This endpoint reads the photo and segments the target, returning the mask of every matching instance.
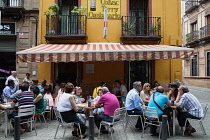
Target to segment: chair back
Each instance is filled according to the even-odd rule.
[[[205,120],[204,119],[207,113],[209,105],[208,107],[208,105],[207,103],[204,109],[204,115],[201,119],[201,120]]]
[[[31,115],[33,117],[35,113],[35,105],[21,105],[23,106],[19,106],[18,112],[18,116],[20,117],[29,116]]]
[[[157,119],[159,122],[159,118],[157,109],[155,107],[151,107],[145,106],[143,109],[143,113],[145,118],[153,119]]]
[[[63,124],[64,122],[60,113],[57,109],[58,108],[53,108],[56,118],[59,122]]]
[[[127,112],[126,107],[121,107],[123,108],[117,108],[114,113],[113,119],[113,123],[115,120],[125,121],[126,116]]]
[[[49,105],[49,99],[45,98],[47,99],[44,99],[44,104],[45,110],[48,109]]]

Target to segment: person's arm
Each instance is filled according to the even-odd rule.
[[[167,95],[167,96],[170,101],[171,97],[172,91],[170,90]]]
[[[176,99],[174,103],[176,103],[176,104],[180,101],[181,95],[181,93],[179,91]]]
[[[34,100],[34,103],[36,103],[40,100],[41,100],[43,96],[41,95],[43,94],[39,94]]]
[[[12,102],[11,103],[11,108],[14,108],[16,103]]]
[[[184,108],[186,101],[186,100],[183,96],[182,98],[183,94],[180,93],[180,99],[178,103],[175,102],[175,104],[177,107]]]
[[[75,112],[78,112],[79,109],[77,108],[74,97],[72,96],[70,96],[69,100],[71,104],[72,108]]]
[[[140,94],[140,98],[144,101],[142,102],[148,102],[148,99],[147,101],[144,95],[144,92],[141,92]]]
[[[140,104],[142,104],[143,103],[139,95],[137,94],[136,93],[133,97],[134,104],[135,108],[141,110],[141,108]]]
[[[101,96],[97,103],[95,105],[96,109],[97,108],[103,107],[103,102],[104,104],[103,97],[104,96]]]

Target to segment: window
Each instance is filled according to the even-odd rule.
[[[207,76],[210,76],[210,52],[208,52],[207,55]]]
[[[192,59],[192,76],[198,76],[198,56],[196,55],[194,55],[194,59]]]

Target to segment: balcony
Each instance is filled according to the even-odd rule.
[[[200,29],[200,38],[202,41],[209,42],[210,38],[210,24],[209,24],[201,28]]]
[[[188,0],[185,4],[185,13],[187,14],[191,12],[199,7],[199,2],[196,0]]]
[[[23,14],[25,10],[24,7],[24,0],[0,0],[0,9],[2,13],[2,17],[5,17],[17,15],[22,16],[22,12]]]
[[[127,16],[123,16],[122,19],[122,34],[121,38],[120,38],[123,44],[158,44],[161,40],[161,18],[159,17],[143,17]]]
[[[47,42],[52,44],[55,43],[64,43],[62,44],[69,43],[86,43],[87,36],[86,35],[86,27],[87,19],[86,15],[78,15],[75,14],[71,15],[59,15],[59,17],[57,18],[55,18],[47,16],[46,25],[46,33],[45,38]]]
[[[200,39],[199,34],[200,32],[197,30],[194,31],[186,35],[186,46],[191,46],[191,47],[199,43]]]

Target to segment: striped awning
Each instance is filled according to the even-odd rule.
[[[90,61],[122,61],[127,60],[125,61],[142,60],[147,60],[170,59],[180,59],[189,58],[193,53],[194,49],[179,47],[164,45],[130,45],[110,44],[42,44],[32,48],[17,52],[17,62],[76,62],[81,61],[85,62]]]

